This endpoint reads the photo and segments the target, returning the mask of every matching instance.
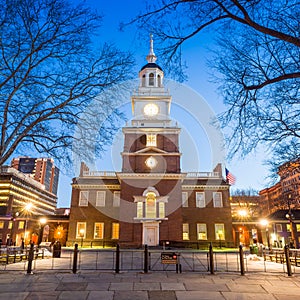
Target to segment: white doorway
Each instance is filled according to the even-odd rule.
[[[149,246],[157,246],[159,243],[159,222],[147,222],[143,223],[143,244],[147,244]]]

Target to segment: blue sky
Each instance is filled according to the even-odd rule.
[[[97,0],[86,0],[86,3],[97,10],[104,17],[103,24],[98,34],[99,44],[106,42],[112,42],[123,51],[129,50],[133,52],[137,61],[136,76],[139,70],[146,62],[145,58],[149,50],[148,36],[143,40],[138,39],[139,32],[133,26],[126,28],[124,32],[120,32],[118,29],[120,21],[127,21],[143,9],[144,5],[144,1],[136,0],[113,0],[109,1]],[[222,99],[217,93],[217,86],[210,82],[209,69],[206,64],[206,60],[210,55],[210,51],[206,48],[212,45],[212,37],[207,33],[203,33],[186,44],[183,48],[183,55],[188,67],[187,71],[188,79],[184,84],[200,96],[207,104],[216,115],[225,110]],[[236,184],[231,189],[246,189],[251,188],[259,190],[268,186],[269,182],[266,178],[268,174],[267,166],[263,165],[263,161],[266,157],[266,150],[262,148],[243,159],[236,158],[231,161],[226,161],[226,166],[236,177]],[[211,171],[212,164],[209,152],[209,143],[197,120],[193,120],[179,107],[173,104],[171,114],[186,130],[190,136],[193,147],[197,147],[201,156],[199,164],[195,169],[193,162],[186,146],[185,139],[182,143],[181,150],[183,152],[182,161],[182,171]],[[116,171],[120,171],[119,158],[112,162],[112,152],[119,153],[123,150],[117,148],[123,144],[117,139],[119,143],[108,149],[104,154],[103,159],[97,162],[98,170]],[[61,172],[58,196],[58,207],[66,207],[70,206],[71,193],[71,182],[72,176],[67,176]],[[124,110],[130,118],[130,105],[124,105]],[[155,36],[154,38],[154,51],[155,49]],[[78,176],[78,174],[73,174],[73,176]],[[159,65],[159,56],[157,62]]]

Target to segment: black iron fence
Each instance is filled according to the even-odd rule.
[[[6,263],[0,264],[0,271],[23,270],[29,273],[36,271],[51,270],[59,271],[60,270],[70,271],[76,274],[78,271],[89,270],[110,271],[118,273],[122,271],[154,272],[158,271],[183,272],[195,272],[211,274],[218,272],[234,272],[242,275],[253,272],[285,273],[290,276],[293,274],[300,274],[300,250],[286,248],[280,249],[264,250],[261,256],[245,251],[240,247],[231,251],[223,251],[218,249],[214,249],[211,244],[208,250],[166,249],[150,249],[145,245],[143,249],[122,249],[118,246],[110,249],[91,249],[79,248],[76,244],[74,249],[61,249],[59,255],[53,253],[52,256],[42,256],[42,249],[38,250],[39,255],[37,255],[37,250],[33,248],[26,252],[22,260],[15,259],[15,263],[9,264]]]

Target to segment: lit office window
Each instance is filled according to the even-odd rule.
[[[112,223],[112,239],[119,239],[119,223]]]
[[[188,223],[184,223],[183,225],[182,223],[183,233],[183,240],[189,240],[189,225]]]
[[[94,239],[103,239],[104,237],[104,223],[95,223],[94,228]]]

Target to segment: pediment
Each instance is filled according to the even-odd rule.
[[[153,146],[149,146],[151,147],[147,147],[142,149],[135,152],[136,154],[147,153],[151,153],[149,154],[156,153],[166,154],[169,153],[165,151]]]

